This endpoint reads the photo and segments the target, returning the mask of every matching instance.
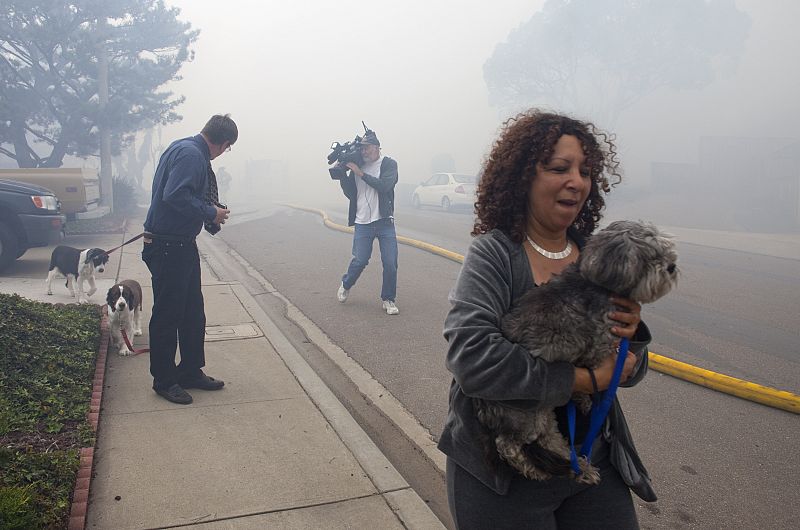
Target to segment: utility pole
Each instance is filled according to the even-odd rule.
[[[112,213],[114,209],[113,198],[113,186],[111,164],[111,137],[108,123],[107,108],[109,97],[109,85],[108,74],[109,70],[108,59],[108,52],[106,46],[107,25],[106,16],[100,16],[97,23],[99,37],[98,44],[98,91],[100,111],[99,116],[100,146],[100,179],[101,205],[107,206]]]

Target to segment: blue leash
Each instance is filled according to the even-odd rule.
[[[590,419],[590,426],[583,444],[580,450],[580,454],[590,461],[592,445],[597,437],[613,402],[618,388],[622,372],[628,351],[629,343],[628,338],[622,338],[620,342],[617,360],[610,384],[607,390],[600,393],[602,397],[599,403],[593,401]],[[568,424],[570,443],[570,460],[572,469],[577,475],[581,473],[574,444],[576,415],[576,409],[574,401],[570,400],[567,405]]]

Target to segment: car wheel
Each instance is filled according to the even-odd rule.
[[[421,203],[418,195],[414,193],[412,200],[412,204],[414,208],[419,209],[421,208]]]
[[[0,270],[2,270],[15,260],[18,256],[19,250],[19,244],[15,235],[8,225],[0,222]]]
[[[443,197],[441,202],[441,206],[444,211],[446,211],[450,210],[451,204],[449,198],[445,196],[446,197]]]

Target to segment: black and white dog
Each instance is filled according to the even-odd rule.
[[[95,280],[94,276],[96,271],[102,273],[109,259],[108,254],[100,248],[78,249],[60,244],[52,252],[47,281],[47,294],[52,296],[52,282],[57,273],[66,277],[66,286],[73,297],[78,297],[79,303],[86,303],[89,297],[96,292]],[[84,293],[84,281],[88,282],[90,289]],[[77,283],[77,293],[74,287]]]
[[[140,313],[142,305],[142,290],[140,284],[134,280],[123,280],[110,288],[107,295],[107,301],[109,312],[109,321],[112,340],[112,344],[118,351],[119,355],[126,356],[133,353],[127,346],[122,335],[123,329],[131,342],[133,336],[138,336],[142,334],[140,322]]]

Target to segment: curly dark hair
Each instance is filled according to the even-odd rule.
[[[502,131],[483,165],[483,172],[477,186],[477,199],[475,203],[476,220],[472,232],[473,236],[485,233],[497,228],[508,234],[511,239],[519,243],[524,241],[531,183],[538,163],[546,164],[552,155],[555,145],[562,135],[576,136],[582,146],[591,177],[591,191],[573,226],[584,236],[591,234],[599,221],[605,202],[600,192],[609,193],[610,189],[621,181],[613,136],[598,129],[591,122],[584,122],[562,115],[532,109],[504,122]],[[616,177],[616,181],[610,184],[609,177]]]

